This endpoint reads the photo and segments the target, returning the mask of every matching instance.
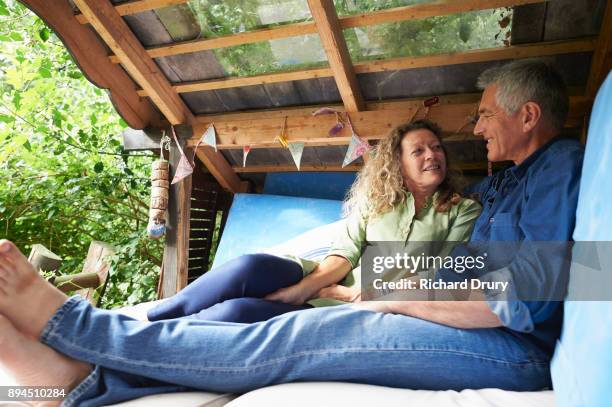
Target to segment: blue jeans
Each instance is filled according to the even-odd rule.
[[[43,331],[40,341],[73,358],[91,363],[96,369],[64,400],[64,406],[99,406],[156,393],[199,389],[204,391],[241,393],[273,384],[297,381],[343,381],[405,388],[438,390],[495,387],[517,391],[537,390],[550,386],[549,369],[549,356],[523,337],[505,329],[457,329],[402,315],[385,314],[353,309],[350,305],[314,309],[289,313],[260,323],[246,324],[180,319],[145,323],[110,311],[96,309],[78,297],[72,297],[58,309]]]
[[[291,260],[267,254],[247,254],[231,260],[218,267],[207,272],[178,293],[149,311],[147,316],[150,321],[187,317],[203,320],[248,323],[263,321],[285,313],[312,308],[310,305],[293,305],[262,299],[267,295],[279,289],[296,284],[303,278],[303,271],[299,264]]]

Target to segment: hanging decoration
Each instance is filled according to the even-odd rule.
[[[278,141],[284,148],[288,148],[288,144],[286,132],[287,122],[287,117],[285,117],[284,120],[283,125],[281,129],[281,133],[275,138],[275,141]]]
[[[329,114],[335,114],[336,118],[336,123],[328,132],[329,136],[335,136],[344,128],[348,121],[348,114],[345,112],[341,112],[331,108],[325,107],[312,113],[313,117],[314,116]]]
[[[181,156],[178,164],[175,170],[175,173],[171,185],[179,182],[183,179],[189,176],[193,173],[194,166],[193,160],[191,161],[187,158],[182,149],[178,140],[173,126],[171,126],[171,130],[173,138],[179,151]],[[194,148],[194,157],[197,147],[197,145],[195,150]]]
[[[208,145],[214,148],[216,153],[217,151],[218,153],[216,142],[216,131],[213,123],[211,123],[203,134],[200,140],[200,142]]]
[[[345,157],[343,161],[342,167],[346,166],[358,158],[371,151],[372,147],[367,140],[363,139],[356,134],[348,113],[345,113],[348,125],[351,131],[351,140],[348,147]]]
[[[177,165],[173,179],[171,183],[172,184],[178,183],[183,179],[191,175],[195,167],[195,159],[197,148],[203,143],[205,143],[205,139],[210,128],[212,128],[213,139],[214,141],[214,128],[212,123],[200,139],[193,150],[193,155],[190,159],[186,156],[179,143],[175,131],[174,126],[171,126],[172,135],[178,149],[180,153],[181,157]],[[216,150],[216,144],[215,147]]]
[[[418,107],[410,118],[409,123],[414,122],[412,121],[425,119],[429,118],[430,108],[438,104],[440,100],[438,96],[433,96],[423,101],[421,106]],[[423,111],[424,108],[424,113]]]
[[[166,136],[164,131],[160,145],[160,158],[152,163],[151,182],[151,197],[149,213],[149,221],[147,227],[147,233],[150,238],[156,239],[164,236],[166,229],[166,211],[168,206],[169,190],[169,162],[163,158],[163,150],[169,150],[168,144],[170,143],[170,139]]]
[[[247,158],[248,155],[251,150],[251,146],[250,145],[246,145],[244,146],[243,147],[243,166],[244,168],[246,166],[246,162]]]
[[[303,143],[305,142],[291,142],[289,143],[288,144],[288,148],[290,152],[294,162],[295,163],[298,170],[299,172],[300,168],[301,160],[305,144]]]

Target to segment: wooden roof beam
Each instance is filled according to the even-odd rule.
[[[194,116],[173,88],[155,63],[148,55],[138,40],[109,1],[91,0],[75,0],[76,5],[111,49],[120,59],[122,64],[130,74],[148,94],[155,104],[172,125],[185,124],[191,124],[195,122]],[[208,147],[198,154],[199,157],[223,187],[233,192],[241,191],[243,187],[240,180],[223,157],[214,152]]]
[[[308,0],[308,4],[315,23],[332,72],[337,86],[347,112],[354,112],[363,110],[364,102],[356,75],[353,69],[349,52],[338,19],[334,5],[332,0]]]
[[[298,172],[296,166],[291,164],[287,165],[256,165],[243,167],[241,166],[233,166],[234,170],[239,173],[262,173],[285,172]],[[354,172],[358,171],[362,168],[362,164],[353,164],[343,167],[338,164],[333,165],[325,164],[321,165],[305,164],[301,164],[299,172],[317,172],[321,171],[326,172]],[[487,171],[488,165],[486,161],[481,162],[462,162],[454,163],[452,167],[465,171]]]
[[[187,142],[188,146],[194,147],[210,122],[214,122],[217,133],[217,149],[238,149],[245,145],[249,145],[253,148],[279,148],[283,147],[274,138],[280,132],[287,116],[287,141],[302,141],[308,146],[343,145],[349,144],[351,136],[350,130],[346,128],[334,137],[328,136],[328,132],[336,123],[334,115],[312,116],[308,111],[301,115],[253,118],[245,120],[219,120],[210,118],[208,123],[204,121],[193,126],[195,135]],[[399,101],[386,104],[384,114],[377,110],[354,112],[349,115],[357,133],[360,137],[370,140],[377,140],[385,137],[389,130],[407,121],[416,110],[417,105]],[[431,109],[429,118],[438,123],[446,134],[454,134],[461,128],[462,134],[454,139],[470,138],[469,134],[472,130],[472,125],[466,125],[467,118],[477,109],[477,100],[470,102],[463,102],[437,105]],[[581,127],[588,104],[586,98],[580,96],[570,98],[570,114],[565,126],[572,128]]]
[[[493,8],[509,7],[543,2],[547,0],[440,0],[430,3],[425,3],[342,17],[338,18],[341,30],[352,28],[392,22],[411,20]],[[270,40],[317,33],[315,22],[308,21],[303,23],[288,24],[275,27],[256,30],[214,38],[199,39],[180,42],[167,45],[148,48],[147,51],[152,58],[203,51],[213,49],[246,44]],[[119,59],[115,56],[111,56],[111,61],[119,64]]]
[[[607,0],[605,13],[602,21],[601,28],[597,41],[591,64],[590,72],[586,88],[586,96],[591,99],[594,99],[597,92],[611,68],[610,64],[605,61],[612,56],[612,0]]]
[[[134,0],[136,1],[131,1],[114,6],[118,14],[122,16],[134,14],[150,10],[155,9],[188,3],[189,0]],[[80,24],[85,24],[89,23],[85,15],[81,14],[74,15]]]
[[[596,38],[588,38],[576,40],[543,42],[528,44],[515,45],[508,47],[493,48],[415,57],[406,57],[357,63],[353,68],[356,74],[451,65],[544,56],[572,53],[589,52],[594,51]],[[209,90],[283,82],[333,76],[332,68],[326,67],[314,69],[268,74],[245,77],[189,82],[174,84],[173,87],[176,92],[181,93]],[[137,93],[142,96],[149,96],[144,88]]]

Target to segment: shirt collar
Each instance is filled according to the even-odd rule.
[[[511,175],[517,182],[523,177],[531,165],[553,144],[559,140],[559,137],[554,137],[546,143],[539,148],[524,160],[521,164],[515,165],[505,170],[505,176]]]

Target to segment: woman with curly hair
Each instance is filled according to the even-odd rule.
[[[377,241],[419,242],[440,241],[467,241],[481,209],[479,204],[460,195],[453,179],[449,174],[447,154],[441,142],[441,129],[431,121],[420,120],[395,127],[377,146],[376,155],[368,161],[358,175],[348,194],[344,204],[345,222],[326,257],[319,263],[291,256],[275,256],[268,254],[252,254],[244,255],[206,273],[173,297],[150,310],[147,317],[151,321],[187,317],[213,321],[242,322],[250,323],[265,320],[284,313],[316,307],[342,304],[360,301],[360,259],[367,243]]]

